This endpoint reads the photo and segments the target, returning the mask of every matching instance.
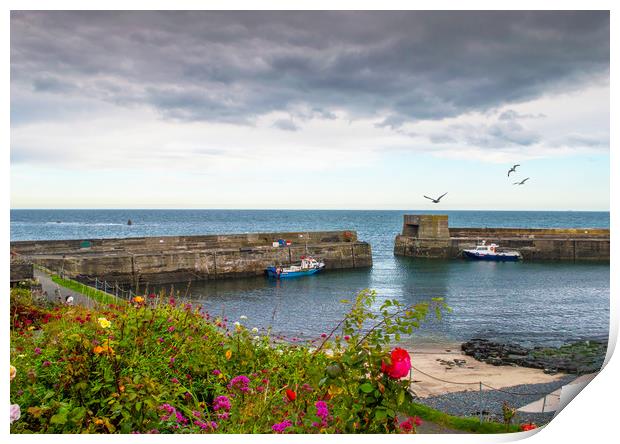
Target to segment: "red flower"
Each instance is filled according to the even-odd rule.
[[[286,396],[288,399],[288,400],[292,402],[293,401],[296,399],[296,393],[293,391],[289,389],[287,389],[286,392]]]
[[[386,374],[390,377],[394,379],[398,379],[404,377],[409,373],[411,366],[410,356],[408,352],[401,348],[397,347],[392,350],[390,357],[392,362],[388,365],[382,360],[381,371]]]
[[[522,431],[527,431],[532,430],[537,428],[536,424],[532,423],[525,423],[527,424],[522,424],[521,427],[520,427]]]

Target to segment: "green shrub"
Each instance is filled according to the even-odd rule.
[[[404,352],[389,351],[389,342],[416,329],[432,309],[438,314],[444,305],[441,300],[405,307],[397,301],[387,300],[376,310],[375,292],[362,291],[353,302],[342,301],[351,307],[341,322],[332,331],[313,340],[288,343],[275,341],[268,331],[250,330],[243,319],[231,326],[227,319],[214,318],[200,307],[170,299],[163,294],[137,298],[131,303],[108,304],[91,310],[77,306],[59,306],[43,313],[27,326],[23,313],[18,316],[20,323],[11,323],[11,363],[18,370],[11,386],[11,402],[20,405],[22,417],[11,424],[11,433],[210,433],[256,433],[277,432],[290,433],[415,432],[415,425],[406,405],[408,381],[400,378],[407,367]],[[28,296],[20,293],[11,298],[12,304]]]

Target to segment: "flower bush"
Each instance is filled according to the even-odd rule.
[[[268,331],[249,330],[240,322],[229,329],[227,320],[212,316],[201,308],[165,294],[145,296],[127,303],[102,305],[94,310],[72,305],[47,308],[29,306],[24,294],[14,299],[22,305],[12,311],[11,348],[11,403],[11,433],[414,433],[420,418],[402,418],[408,395],[410,357],[404,348],[391,348],[390,343],[416,329],[432,309],[439,316],[444,305],[441,299],[406,307],[395,300],[386,300],[379,306],[375,292],[363,291],[349,305],[348,313],[332,331],[305,342],[297,338],[292,342],[280,341]]]

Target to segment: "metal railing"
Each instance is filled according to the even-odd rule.
[[[531,398],[525,405],[532,403],[531,397],[539,395],[542,399],[542,406],[539,411],[531,412],[522,412],[527,414],[530,413],[538,414],[551,413],[557,410],[554,408],[547,410],[549,403],[549,398],[560,398],[560,394],[553,392],[520,392],[497,388],[485,383],[481,381],[464,382],[460,381],[452,381],[431,375],[411,365],[409,379],[410,383],[409,392],[415,399],[422,400],[413,390],[412,386],[413,382],[413,372],[415,371],[429,378],[443,383],[464,386],[476,386],[479,393],[477,404],[477,415],[482,424],[485,411],[489,413],[486,409],[489,407],[489,401],[485,402],[485,393],[492,392],[504,393],[513,397],[521,396]],[[447,397],[441,402],[452,404],[454,408],[457,402]],[[468,407],[472,407],[472,402],[463,401]],[[459,410],[463,410],[462,406],[458,406]]]

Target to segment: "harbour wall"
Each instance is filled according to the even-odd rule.
[[[359,241],[355,231],[322,231],[318,232],[260,233],[194,236],[171,236],[104,239],[42,241],[20,241],[11,243],[11,254],[71,278],[80,280],[97,279],[133,285],[158,284],[199,280],[221,279],[262,275],[268,265],[286,265],[300,261],[302,256],[311,255],[323,259],[328,269],[363,268],[372,266],[371,246],[367,243]],[[272,246],[279,239],[291,241],[289,246]]]
[[[500,249],[518,251],[524,260],[547,261],[579,261],[610,262],[610,229],[590,228],[579,229],[573,228],[542,229],[508,228],[449,228],[447,215],[405,215],[402,234],[395,237],[394,254],[402,256],[436,258],[459,258],[463,249],[475,248],[482,241],[499,244]]]

